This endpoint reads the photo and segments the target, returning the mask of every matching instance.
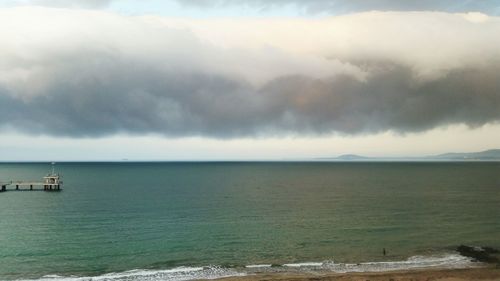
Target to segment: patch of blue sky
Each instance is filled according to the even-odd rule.
[[[266,8],[244,5],[231,5],[219,6],[216,8],[209,8],[200,6],[186,5],[179,4],[177,1],[153,0],[137,1],[139,0],[123,0],[113,2],[109,5],[108,10],[122,14],[135,16],[140,15],[156,15],[168,17],[206,18],[219,18],[240,17],[245,18],[294,17],[313,16],[306,13],[303,9],[292,4],[285,5],[277,7],[270,7]]]

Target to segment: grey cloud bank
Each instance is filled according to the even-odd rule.
[[[325,0],[219,0],[166,0],[169,1],[175,1],[182,5],[209,8],[218,8],[226,6],[248,6],[260,9],[279,8],[284,6],[293,5],[304,10],[309,13],[324,13],[337,14],[355,12],[376,10],[387,11],[433,11],[464,12],[477,11],[492,15],[497,15],[500,11],[500,0],[403,0]],[[95,8],[103,8],[108,6],[112,2],[118,4],[122,1],[126,6],[128,1],[118,0],[7,0],[6,4],[17,5],[38,5],[56,7],[72,7]],[[141,3],[148,5],[147,1],[137,0],[131,4]]]
[[[119,2],[116,0],[6,0],[6,4],[5,2],[4,5],[35,5],[53,7],[88,8],[103,8],[108,6],[112,2]]]
[[[479,14],[454,15],[442,13],[368,13],[323,20],[252,22],[235,23],[231,26],[244,34],[227,39],[225,23],[211,22],[176,21],[163,18],[144,18],[124,17],[102,12],[36,8],[17,8],[0,11],[0,35],[4,43],[0,47],[0,126],[5,130],[17,130],[27,133],[79,137],[84,136],[97,137],[119,133],[140,134],[154,133],[169,136],[206,136],[220,138],[293,135],[310,135],[336,133],[361,134],[387,131],[416,132],[453,124],[482,125],[500,121],[500,44],[495,35],[500,29],[500,19]],[[264,32],[258,24],[268,25]]]
[[[334,13],[336,14],[348,12],[354,12],[375,10],[388,11],[438,11],[459,12],[478,11],[489,14],[497,14],[500,10],[500,1],[496,0],[477,0],[473,1],[455,0],[371,0],[309,0],[305,1],[301,0],[204,0],[176,0],[181,4],[215,8],[223,6],[231,6],[244,5],[262,8],[270,8],[281,7],[285,5],[294,5],[303,8],[308,12],[313,13]]]

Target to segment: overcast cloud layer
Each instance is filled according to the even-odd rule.
[[[6,6],[29,5],[45,6],[52,7],[81,8],[102,8],[106,7],[113,2],[120,2],[120,0],[2,0],[4,1],[3,5]]]
[[[403,0],[310,0],[207,0],[164,0],[167,1],[175,1],[182,5],[187,5],[206,8],[218,8],[226,6],[247,6],[260,9],[279,8],[286,6],[292,5],[305,10],[310,13],[328,13],[339,14],[344,13],[376,10],[385,11],[436,11],[459,12],[466,12],[473,11],[485,13],[491,15],[497,15],[500,11],[500,0]],[[120,0],[5,0],[4,5],[37,5],[58,7],[104,8],[113,2],[117,4],[123,3],[127,5],[126,1]],[[137,2],[147,6],[149,0],[136,0]]]
[[[401,132],[417,132],[451,124],[483,125],[500,121],[500,37],[500,19],[476,13],[460,14],[421,12],[371,12],[318,20],[176,20],[157,17],[126,17],[104,12],[42,8],[15,8],[0,10],[0,105],[0,127],[29,133],[71,136],[102,136],[125,132],[133,134],[155,133],[171,136],[237,137],[300,134],[326,134],[335,132],[350,134],[371,133],[391,130]]]
[[[500,1],[496,0],[395,0],[306,0],[308,1],[300,0],[177,0],[179,3],[204,7],[210,7],[214,8],[229,5],[231,6],[242,5],[252,6],[262,8],[272,8],[281,7],[285,5],[295,5],[299,7],[305,8],[307,12],[314,13],[325,13],[332,12],[336,14],[347,12],[379,10],[402,11],[447,11],[452,12],[479,11],[489,14],[497,14],[500,10]]]

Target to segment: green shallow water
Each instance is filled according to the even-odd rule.
[[[402,260],[415,255],[429,255],[451,251],[459,244],[484,245],[500,247],[500,163],[57,163],[57,171],[64,175],[64,191],[56,193],[38,192],[0,192],[0,279],[38,278],[48,274],[86,276],[93,276],[136,269],[167,269],[182,266],[222,265],[227,267],[269,263],[278,264],[311,261],[365,262],[370,261]],[[15,179],[39,179],[50,169],[49,164],[0,164],[0,181]],[[388,256],[382,256],[382,248],[387,248]]]

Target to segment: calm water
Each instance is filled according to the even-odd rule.
[[[500,163],[59,163],[56,169],[64,175],[64,191],[58,193],[36,192],[0,192],[0,279],[37,279],[43,277],[58,277],[98,276],[102,279],[168,279],[177,280],[249,273],[244,265],[267,264],[293,264],[287,268],[297,268],[302,262],[316,262],[303,267],[351,263],[394,261],[419,261],[453,254],[453,249],[460,244],[500,246]],[[50,169],[49,164],[0,164],[0,181],[15,179],[38,179]],[[384,247],[388,256],[381,255]]]

